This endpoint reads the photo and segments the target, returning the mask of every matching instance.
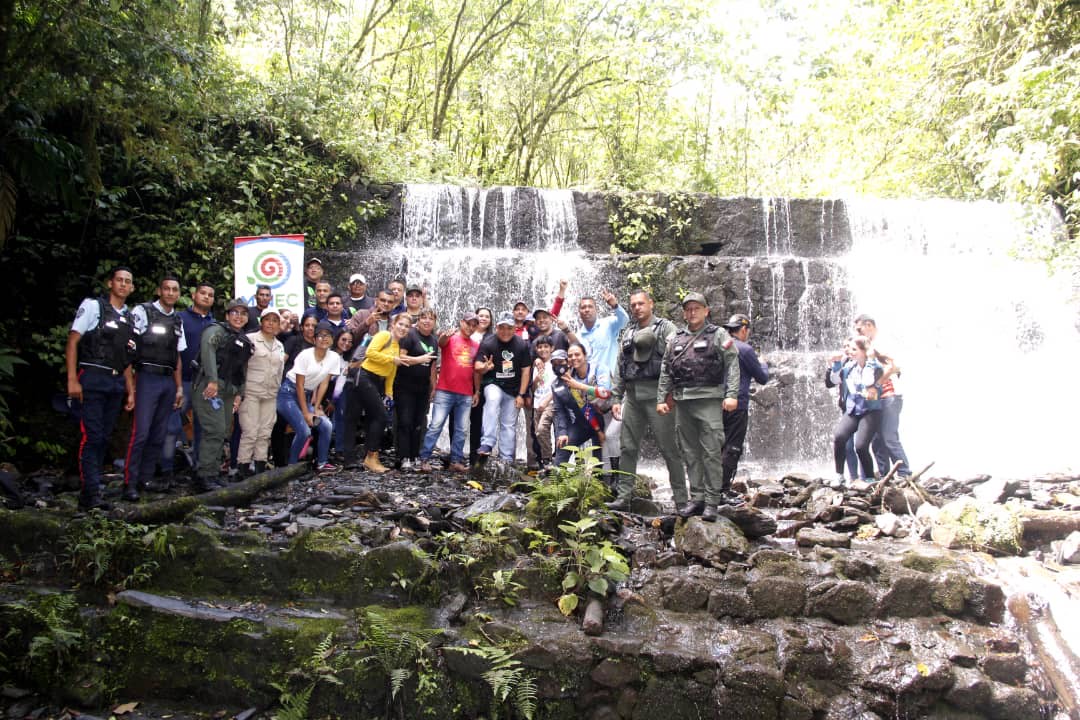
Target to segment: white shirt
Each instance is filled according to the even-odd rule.
[[[287,374],[287,378],[295,384],[298,375],[304,377],[305,390],[314,391],[328,376],[337,376],[340,372],[342,359],[336,352],[328,350],[321,363],[315,358],[315,348],[308,348],[299,353],[293,366]]]

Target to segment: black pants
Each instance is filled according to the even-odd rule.
[[[395,442],[398,460],[415,460],[419,457],[422,441],[427,427],[430,387],[412,387],[395,385],[394,392],[395,432]]]
[[[479,394],[479,402],[476,406],[471,408],[470,414],[469,441],[469,449],[470,447],[469,459],[470,465],[474,465],[478,462],[479,456],[477,451],[481,443],[483,418],[483,411],[485,399],[483,393]],[[451,437],[453,437],[453,424],[451,424]]]
[[[346,405],[344,445],[345,462],[354,462],[356,429],[362,417],[366,417],[366,453],[378,452],[381,448],[386,425],[386,412],[383,399],[386,379],[361,368],[356,384],[347,384],[345,392],[350,392]]]
[[[874,479],[874,468],[870,448],[871,442],[878,432],[881,418],[881,410],[872,410],[861,416],[855,416],[846,414],[841,417],[834,430],[833,446],[835,467],[837,475],[842,475],[845,461],[845,448],[849,439],[854,435],[855,441],[855,449],[862,471],[862,480]]]
[[[743,452],[744,443],[748,425],[748,409],[738,409],[723,413],[724,434],[725,440],[722,452],[722,490],[728,490],[736,474],[739,461]]]

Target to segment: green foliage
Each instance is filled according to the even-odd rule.
[[[553,530],[561,520],[584,517],[591,509],[600,507],[609,492],[598,476],[598,470],[602,465],[602,461],[596,457],[596,448],[581,449],[571,446],[567,447],[573,453],[569,461],[557,467],[549,477],[537,479],[529,493],[530,498],[525,511],[543,526]]]
[[[10,349],[0,347],[0,458],[10,457],[11,450],[13,425],[9,416],[10,408],[7,395],[14,390],[13,380],[15,375],[15,368],[20,365],[27,365],[26,361],[16,356]]]
[[[415,672],[420,658],[441,631],[436,629],[408,629],[395,627],[388,618],[376,610],[368,608],[361,619],[361,637],[355,647],[365,654],[357,661],[357,665],[372,665],[379,669],[387,680],[389,692],[387,706],[388,712],[407,681]]]
[[[532,720],[536,709],[537,697],[535,679],[531,674],[527,673],[519,660],[510,652],[504,648],[492,646],[479,646],[475,647],[457,647],[447,648],[445,652],[458,652],[480,657],[491,665],[482,675],[492,690],[491,720],[498,720],[504,708],[508,707],[527,720]]]
[[[492,572],[490,579],[484,579],[476,588],[478,595],[483,594],[486,598],[512,607],[518,604],[518,593],[525,586],[513,580],[514,570],[496,570]]]
[[[333,662],[336,650],[331,632],[314,648],[312,653],[300,663],[299,667],[291,668],[286,674],[285,682],[271,682],[271,686],[278,690],[280,710],[274,714],[275,720],[306,720],[310,717],[308,708],[312,694],[318,685],[322,683],[341,685],[341,681],[336,674],[338,669]]]
[[[144,525],[112,520],[99,513],[92,513],[84,519],[73,521],[66,530],[63,539],[63,564],[69,567],[77,581],[87,585],[125,588],[134,587],[149,581],[158,567],[157,558],[175,554],[175,549],[169,540],[167,527],[160,527],[152,530]]]
[[[693,219],[702,204],[698,196],[683,192],[672,192],[663,199],[658,195],[639,193],[615,192],[608,195],[609,214],[608,219],[615,238],[610,249],[612,254],[637,253],[645,251],[674,253],[685,252],[693,227]]]
[[[565,536],[563,562],[566,573],[562,581],[563,594],[558,601],[559,610],[565,615],[571,615],[577,607],[583,595],[590,592],[603,598],[614,585],[629,578],[629,565],[619,550],[607,540],[598,540],[595,531],[598,522],[589,517],[573,522],[567,522],[560,525],[560,530]]]
[[[6,603],[0,607],[0,617],[5,617],[5,623],[8,627],[0,641],[0,674],[31,679],[42,687],[50,687],[61,680],[74,661],[82,646],[84,635],[79,626],[78,607],[74,596],[69,594],[53,594],[33,599]]]

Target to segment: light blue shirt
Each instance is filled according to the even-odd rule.
[[[79,307],[71,327],[70,331],[84,335],[98,327],[100,319],[100,311],[99,300],[96,298],[87,298],[82,301]],[[122,316],[129,317],[129,311],[125,304],[118,311]]]
[[[598,318],[590,330],[582,324],[576,335],[586,346],[589,363],[609,378],[616,364],[618,349],[618,337],[621,330],[627,323],[629,319],[628,313],[618,304],[613,310],[613,314]]]

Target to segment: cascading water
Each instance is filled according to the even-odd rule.
[[[1059,216],[1049,209],[995,203],[930,200],[847,202],[854,246],[844,261],[856,309],[874,316],[881,334],[879,345],[898,354],[905,401],[900,430],[907,454],[916,467],[936,459],[935,473],[1017,475],[1072,470],[1077,464],[1074,418],[1080,399],[1080,389],[1066,371],[1080,355],[1080,339],[1074,279],[1064,274],[1049,276],[1044,265],[1017,257],[1017,249],[1027,238],[1052,238],[1061,231]]]
[[[549,307],[563,278],[570,280],[572,296],[597,292],[600,270],[578,247],[573,195],[570,191],[506,187],[470,189],[444,185],[407,185],[403,196],[401,241],[390,251],[407,272],[410,283],[428,287],[432,304],[440,311],[443,326],[453,326],[453,319],[481,304],[491,306],[497,312],[508,309],[519,299],[534,307]]]
[[[753,317],[752,343],[772,364],[774,381],[755,393],[745,461],[755,476],[797,469],[831,472],[831,431],[838,414],[835,396],[821,381],[829,355],[839,350],[857,312],[871,313],[901,363],[904,403],[900,432],[914,470],[935,460],[934,473],[1026,475],[1075,469],[1068,418],[1080,392],[1064,373],[1080,350],[1074,287],[1069,276],[1048,276],[1043,265],[1018,258],[1012,251],[1031,235],[1051,241],[1061,229],[1057,214],[1048,209],[952,201],[871,201],[703,198],[694,242],[681,256],[652,256],[651,284],[671,301],[679,290],[701,290],[712,301],[713,321],[744,311]],[[574,321],[577,298],[609,286],[626,301],[627,275],[607,250],[612,238],[603,195],[508,187],[482,189],[440,185],[409,185],[402,189],[400,213],[366,252],[343,254],[343,266],[369,273],[380,283],[397,274],[428,287],[442,327],[452,327],[459,314],[480,304],[507,311],[517,300],[548,308],[562,277],[571,281],[563,317]],[[663,303],[657,312],[680,319],[677,305]]]

